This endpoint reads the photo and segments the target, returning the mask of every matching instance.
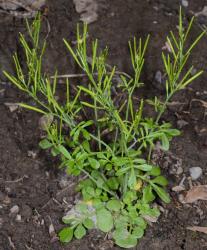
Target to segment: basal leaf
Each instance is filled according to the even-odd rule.
[[[76,228],[74,232],[74,236],[78,239],[80,239],[86,234],[86,230],[83,226],[82,224],[79,224]]]
[[[154,176],[159,176],[161,174],[161,170],[160,167],[154,166],[151,170],[150,172],[149,170],[149,175]]]
[[[92,168],[94,169],[98,169],[100,166],[100,164],[96,159],[92,158],[88,158],[89,163]]]
[[[40,141],[39,144],[40,147],[45,150],[46,149],[50,148],[54,145],[47,140],[48,139],[44,139]]]
[[[144,232],[143,228],[142,228],[138,226],[134,228],[132,234],[134,236],[138,239],[142,238],[144,234]]]
[[[64,228],[60,231],[58,235],[61,242],[66,243],[70,242],[72,240],[73,236],[73,229],[69,227],[66,227]]]
[[[130,189],[133,189],[135,187],[136,183],[136,177],[133,167],[130,172],[130,173],[128,181],[128,185]]]
[[[162,146],[161,146],[163,150],[168,151],[169,149],[169,139],[168,138],[164,133],[161,137]]]
[[[113,227],[113,218],[111,214],[107,209],[103,208],[101,208],[101,209],[97,211],[97,225],[100,230],[104,232],[109,232]]]
[[[140,165],[135,165],[134,168],[144,171],[151,171],[153,167],[151,165],[147,164],[144,164]]]
[[[136,246],[137,244],[137,239],[136,237],[132,235],[129,235],[125,238],[119,238],[115,239],[115,243],[119,246],[125,248],[132,248]]]
[[[87,218],[83,221],[83,225],[88,229],[92,229],[94,227],[94,223],[93,220],[92,220],[88,218]]]
[[[70,159],[72,158],[70,154],[66,148],[62,145],[58,145],[57,148],[60,152],[61,153],[63,154],[65,158]]]
[[[121,208],[121,202],[118,200],[113,199],[113,200],[108,201],[106,207],[107,205],[107,208],[111,211],[119,211]]]
[[[170,201],[170,197],[169,195],[164,189],[160,187],[155,184],[152,185],[152,186],[155,191],[158,195],[165,203],[169,203]]]
[[[155,198],[154,194],[152,193],[152,189],[151,185],[146,186],[143,190],[143,195],[142,199],[144,203],[148,203],[152,202]]]
[[[168,185],[168,183],[167,179],[163,176],[157,176],[156,178],[152,180],[152,182],[158,184],[162,186],[164,186]]]

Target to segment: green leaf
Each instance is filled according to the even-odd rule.
[[[122,229],[127,227],[129,219],[129,218],[130,217],[126,216],[120,214],[116,219],[114,222],[115,226],[117,229],[120,228]]]
[[[115,243],[119,246],[125,248],[132,248],[136,246],[137,244],[137,238],[134,236],[129,234],[127,237],[123,238],[120,237],[120,238],[115,239]]]
[[[98,169],[100,166],[100,164],[96,159],[92,158],[88,158],[89,163],[93,169]]]
[[[166,203],[170,203],[170,197],[168,193],[162,188],[156,185],[157,184],[152,184],[152,186],[155,191],[162,200]]]
[[[135,227],[133,230],[132,235],[136,237],[138,239],[142,238],[144,234],[144,232],[143,228],[139,227]]]
[[[148,203],[152,202],[155,198],[154,194],[152,192],[152,188],[149,184],[148,186],[144,187],[143,191],[143,195],[142,199],[144,203]]]
[[[79,224],[76,228],[74,232],[74,236],[78,239],[81,239],[86,233],[86,231],[82,224]]]
[[[107,205],[107,208],[111,211],[119,211],[121,208],[121,202],[118,200],[114,200],[116,199],[108,201],[106,207]]]
[[[84,141],[83,141],[82,145],[85,151],[86,150],[89,154],[90,152],[90,145],[88,141],[86,140]]]
[[[143,229],[143,230],[146,229],[147,225],[146,221],[141,217],[137,217],[134,221],[134,223]]]
[[[81,131],[83,135],[83,136],[87,141],[90,140],[90,134],[87,130],[83,129]]]
[[[88,218],[87,218],[83,221],[83,225],[88,229],[92,229],[94,227],[94,223],[93,220],[92,220]]]
[[[86,204],[82,202],[81,202],[77,204],[76,203],[75,208],[76,210],[81,213],[84,214],[88,213],[88,208]]]
[[[161,137],[162,145],[163,146],[161,146],[164,151],[168,151],[169,149],[169,139],[168,138],[164,133]]]
[[[152,176],[159,176],[161,174],[161,170],[160,167],[154,166],[151,171],[150,170],[148,174]]]
[[[164,186],[168,185],[168,180],[163,176],[159,176],[152,180],[153,183],[160,184],[158,185]]]
[[[154,166],[152,166],[148,164],[141,164],[143,165],[138,165],[134,166],[134,168],[144,171],[151,171],[153,167]]]
[[[113,218],[111,214],[107,209],[103,208],[101,208],[101,209],[97,211],[97,225],[100,230],[104,232],[109,232],[113,227]]]
[[[22,103],[17,104],[21,107],[32,110],[33,111],[41,113],[45,115],[47,115],[47,113],[40,109],[33,106],[32,106]]]
[[[134,171],[133,167],[130,172],[130,175],[128,181],[128,185],[130,189],[133,189],[136,184],[136,176],[134,172]]]
[[[65,158],[70,159],[72,158],[70,154],[66,148],[62,145],[58,145],[57,148],[60,152],[61,153],[63,154]]]
[[[73,236],[73,229],[69,227],[66,227],[64,228],[60,231],[58,235],[61,242],[66,243],[70,242],[72,240]]]
[[[171,136],[178,136],[182,133],[178,130],[176,129],[169,129],[167,130],[167,134],[169,134]]]
[[[54,145],[47,140],[48,139],[44,139],[39,142],[39,146],[43,149],[47,149],[52,147]]]
[[[52,147],[51,152],[52,156],[56,157],[60,152],[59,151],[56,147]]]
[[[110,189],[115,190],[117,190],[119,186],[119,183],[116,177],[110,177],[106,182],[106,183]]]
[[[125,204],[131,204],[132,202],[133,201],[137,199],[136,192],[134,191],[128,191],[124,194],[123,201]]]

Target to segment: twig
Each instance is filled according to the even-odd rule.
[[[24,176],[18,179],[11,181],[5,181],[5,183],[16,183],[22,181],[23,181],[24,178],[28,178],[27,174],[26,176],[25,174]]]
[[[78,78],[88,76],[86,73],[81,73],[83,74],[66,74],[54,76],[49,77],[52,79],[57,78]],[[127,78],[131,78],[131,76],[124,72],[118,71],[116,71],[115,74],[119,75],[123,75],[127,77]],[[95,74],[95,76],[99,74],[97,73],[93,73],[94,76]],[[112,73],[108,73],[106,74],[110,74]]]

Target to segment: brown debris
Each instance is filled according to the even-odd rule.
[[[197,201],[198,200],[207,200],[207,185],[201,185],[197,186],[193,186],[187,193],[183,201],[183,203],[192,203]]]

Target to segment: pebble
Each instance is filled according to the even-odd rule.
[[[19,214],[17,214],[16,219],[17,222],[21,222],[21,215]]]
[[[202,173],[202,169],[199,167],[192,167],[189,169],[192,180],[196,180],[201,177]]]
[[[180,165],[177,169],[176,174],[179,175],[183,173],[183,169]]]
[[[15,205],[10,209],[10,213],[13,214],[17,214],[19,211],[19,206]]]
[[[184,7],[188,7],[189,4],[187,0],[182,0],[182,6]]]
[[[188,122],[184,120],[178,120],[177,123],[178,128],[181,129],[185,126],[188,125]]]

